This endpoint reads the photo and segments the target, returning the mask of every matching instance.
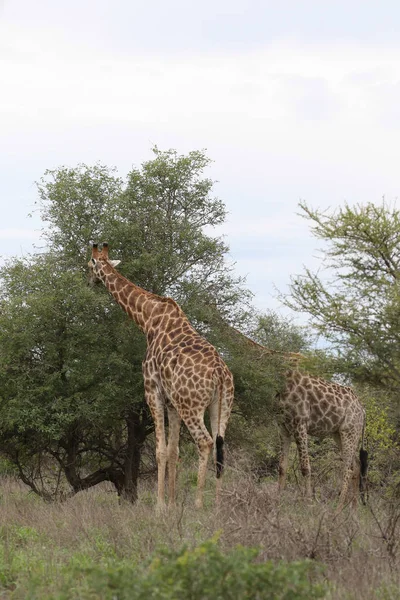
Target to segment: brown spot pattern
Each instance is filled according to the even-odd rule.
[[[295,439],[299,453],[301,470],[306,479],[307,494],[311,495],[310,468],[308,453],[308,434],[320,437],[331,435],[340,443],[343,462],[343,470],[342,487],[339,502],[339,507],[343,505],[345,501],[350,479],[356,466],[358,445],[362,434],[365,421],[365,412],[359,400],[352,389],[317,377],[303,376],[297,371],[289,371],[286,375],[286,390],[278,397],[281,410],[280,428],[282,447],[279,465],[279,486],[281,490],[284,486],[288,461],[288,451],[291,438]]]

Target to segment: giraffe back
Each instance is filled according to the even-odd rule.
[[[287,373],[286,386],[280,397],[280,407],[282,423],[288,432],[293,434],[300,423],[306,424],[308,434],[320,437],[333,434],[343,429],[356,427],[361,430],[364,422],[364,410],[361,403],[352,388],[295,371]]]
[[[193,412],[203,412],[217,397],[221,399],[223,405],[228,404],[230,410],[233,399],[233,377],[227,366],[215,348],[193,328],[187,318],[180,312],[170,314],[167,322],[165,318],[155,324],[152,330],[145,361],[147,372],[157,379],[158,385],[163,394],[178,410],[181,417],[186,418]]]

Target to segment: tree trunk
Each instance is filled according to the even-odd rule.
[[[140,465],[142,448],[146,437],[146,427],[140,410],[138,411],[131,408],[126,418],[127,428],[127,442],[126,455],[124,463],[124,486],[122,492],[122,497],[127,500],[133,503],[137,501],[138,495],[138,480],[140,472]]]

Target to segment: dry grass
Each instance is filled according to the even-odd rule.
[[[355,514],[348,508],[335,517],[333,501],[305,503],[298,486],[292,485],[279,500],[275,483],[258,483],[242,469],[238,470],[227,469],[222,505],[217,512],[213,506],[214,488],[210,477],[206,494],[206,507],[201,512],[194,509],[194,478],[192,472],[181,472],[181,490],[176,508],[161,516],[155,514],[153,489],[142,489],[138,505],[120,504],[111,488],[105,486],[77,495],[64,503],[48,504],[31,494],[19,483],[11,479],[1,480],[0,508],[1,582],[3,588],[0,598],[18,598],[35,597],[28,594],[30,578],[35,577],[47,581],[49,590],[63,570],[72,564],[107,564],[117,561],[141,562],[160,546],[179,548],[184,544],[194,546],[220,532],[220,543],[226,550],[238,544],[261,548],[260,558],[292,560],[313,559],[325,565],[325,575],[330,585],[332,599],[370,600],[377,598],[388,600],[400,598],[399,586],[398,525],[400,518],[400,505],[390,504],[376,497],[371,498],[372,509],[360,506]],[[331,490],[320,490],[320,496],[330,498]]]
[[[298,488],[293,487],[287,490],[280,500],[277,496],[276,484],[271,484],[256,486],[250,479],[238,489],[226,490],[222,525],[224,532],[222,539],[228,547],[237,543],[262,547],[261,558],[266,559],[299,560],[309,558],[325,565],[325,575],[330,584],[332,598],[338,599],[347,598],[355,599],[400,598],[400,593],[397,589],[400,582],[399,575],[400,558],[397,554],[399,533],[396,528],[400,507],[394,505],[390,506],[373,498],[370,505],[374,508],[360,506],[355,513],[348,507],[336,516],[334,502],[306,502]]]

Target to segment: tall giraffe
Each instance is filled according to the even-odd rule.
[[[157,465],[158,469],[158,492],[157,505],[160,510],[165,506],[165,472],[168,463],[168,490],[169,504],[175,503],[176,469],[179,452],[179,437],[181,420],[183,420],[197,445],[199,460],[196,506],[201,509],[203,502],[203,493],[210,450],[214,447],[217,480],[216,499],[218,504],[220,493],[220,479],[223,469],[223,450],[224,436],[233,403],[234,389],[232,374],[214,347],[194,330],[183,311],[174,300],[156,295],[139,287],[122,276],[115,268],[120,260],[110,260],[108,256],[108,244],[104,243],[100,252],[97,244],[93,244],[91,258],[88,264],[91,283],[102,282],[118,303],[146,335],[147,349],[143,365],[145,396],[155,424]],[[204,412],[209,408],[212,438],[204,423]],[[166,441],[164,421],[165,407],[168,415],[168,445]]]
[[[308,434],[320,438],[332,436],[340,449],[343,463],[342,485],[337,508],[338,513],[345,504],[352,475],[355,481],[358,476],[362,502],[365,504],[368,454],[364,447],[365,423],[365,410],[352,388],[327,381],[323,379],[300,372],[298,365],[304,356],[299,353],[273,351],[262,346],[235,329],[246,340],[261,351],[262,355],[281,355],[293,364],[285,373],[285,385],[283,390],[277,394],[280,414],[279,425],[281,448],[279,467],[279,490],[282,491],[285,485],[288,462],[288,457],[291,441],[295,440],[299,454],[301,470],[305,480],[307,497],[311,497],[311,472],[308,449]],[[361,448],[357,461],[357,450],[361,438]],[[353,491],[353,501],[355,501],[355,491]]]

